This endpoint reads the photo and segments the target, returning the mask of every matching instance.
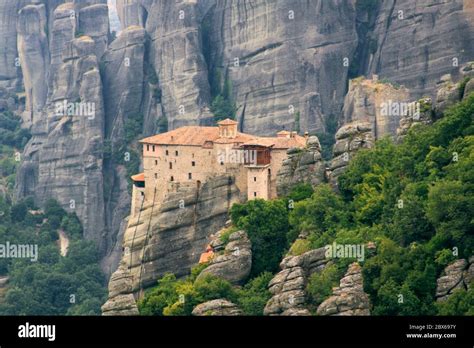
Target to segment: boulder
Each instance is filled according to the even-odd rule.
[[[363,290],[363,284],[362,271],[360,265],[357,263],[352,263],[349,267],[344,277],[340,281],[340,286],[333,289],[333,295],[324,301],[318,306],[317,315],[326,316],[326,315],[345,316],[353,316],[370,315],[370,303],[368,295]]]
[[[233,303],[225,299],[216,299],[206,302],[202,303],[196,306],[192,311],[192,315],[197,316],[238,316],[243,315],[243,312]]]
[[[233,284],[243,284],[251,272],[252,258],[251,243],[244,231],[238,231],[232,233],[229,237],[229,241],[222,254],[219,254],[211,260],[209,266],[204,269],[199,275],[196,280],[197,281],[210,274],[228,281]]]
[[[447,300],[454,290],[461,289],[467,290],[472,286],[472,282],[474,275],[474,268],[473,264],[474,258],[472,257],[468,260],[464,259],[460,259],[456,260],[451,263],[445,268],[441,277],[437,281],[436,295],[437,301],[442,301]]]
[[[290,192],[293,187],[301,183],[308,183],[313,186],[321,183],[324,181],[325,171],[325,165],[322,159],[321,152],[321,146],[319,140],[316,136],[310,136],[307,140],[306,149],[298,149],[292,148],[287,151],[287,157],[283,162],[281,167],[277,174],[277,192],[279,196],[286,195]]]
[[[284,258],[280,264],[281,271],[275,275],[269,283],[268,288],[272,296],[264,308],[264,315],[287,315],[291,316],[300,315],[311,315],[306,306],[306,299],[305,290],[308,278],[312,273],[319,272],[326,266],[329,261],[325,257],[325,248],[320,248],[309,251],[298,256],[288,256]]]

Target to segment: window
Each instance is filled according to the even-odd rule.
[[[169,155],[169,151],[167,149],[166,151],[166,155]]]
[[[141,192],[141,196],[144,196],[144,192]]]
[[[258,181],[257,180],[256,176],[255,178],[254,176],[254,182]]]
[[[147,143],[147,151],[149,151],[149,147],[150,147]]]
[[[169,165],[169,169],[172,169],[172,163],[170,161]]]
[[[152,151],[155,152],[155,145],[152,146]]]
[[[172,176],[171,175],[170,181],[174,181],[174,177]]]
[[[155,165],[158,165],[158,160],[155,160]]]
[[[195,164],[195,161],[192,161],[192,165],[194,168]]]
[[[221,166],[225,164],[224,163],[222,160],[220,163]]]
[[[175,155],[178,156],[178,151],[175,151]]]
[[[155,179],[159,178],[158,177],[158,174],[156,172],[154,175]]]
[[[188,173],[188,179],[191,180],[192,178],[192,173]]]
[[[255,193],[254,191],[254,197],[258,196],[257,195],[256,191]]]

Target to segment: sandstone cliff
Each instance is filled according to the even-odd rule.
[[[123,245],[124,251],[121,262],[121,266],[112,276],[109,283],[109,299],[103,308],[104,312],[115,314],[131,306],[129,294],[137,294],[145,288],[154,285],[158,279],[166,273],[173,273],[178,277],[186,275],[193,266],[198,263],[200,255],[211,240],[210,236],[215,231],[223,227],[227,219],[227,211],[233,203],[241,201],[241,195],[234,183],[233,177],[223,176],[216,177],[197,188],[186,188],[175,194],[168,196],[160,206],[156,206],[151,203],[145,205],[141,213],[134,217],[129,219]],[[121,304],[114,308],[114,303]],[[121,301],[128,298],[126,302]]]

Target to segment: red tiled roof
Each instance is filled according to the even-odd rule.
[[[131,176],[131,178],[133,181],[140,182],[144,182],[145,180],[145,178],[144,173],[141,173]]]
[[[277,149],[285,149],[293,147],[304,147],[306,143],[306,139],[302,136],[296,135],[289,137],[260,137],[238,132],[234,138],[219,137],[219,127],[184,126],[171,131],[142,139],[140,143],[162,145],[180,145],[203,146],[208,142],[223,144],[239,143],[245,145],[258,145],[276,148]],[[220,122],[236,122],[229,119]]]
[[[142,143],[174,145],[188,145],[201,146],[207,141],[213,141],[219,137],[219,131],[218,127],[184,126],[168,132],[160,134],[145,138],[139,141]]]

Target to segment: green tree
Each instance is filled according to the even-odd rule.
[[[260,199],[256,199],[243,204],[234,204],[230,211],[231,218],[235,226],[246,231],[252,243],[252,264],[251,277],[255,276],[266,271],[273,272],[277,270],[282,256],[287,246],[286,237],[289,228],[288,219],[288,214],[285,201],[279,200],[266,201]]]

